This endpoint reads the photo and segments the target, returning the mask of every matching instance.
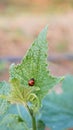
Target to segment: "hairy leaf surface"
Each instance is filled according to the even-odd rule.
[[[21,63],[22,64],[15,65],[13,64],[10,68],[10,80],[13,85],[14,86],[15,86],[14,84],[14,80],[12,79],[17,79],[19,81],[20,85],[16,85],[22,87],[23,86],[24,86],[24,90],[26,93],[26,90],[29,91],[28,87],[29,88],[31,88],[31,89],[33,91],[30,91],[29,96],[32,97],[33,100],[37,101],[37,97],[38,98],[40,103],[42,99],[48,92],[48,90],[52,88],[53,86],[61,81],[61,78],[54,77],[52,76],[47,68],[48,67],[47,60],[47,56],[48,44],[46,38],[48,28],[46,27],[39,35],[37,39],[34,41],[32,45],[28,51],[26,55],[23,59]],[[28,83],[30,79],[31,79],[34,78],[34,86],[31,87]],[[26,96],[25,95],[24,100],[28,101],[27,100]],[[16,93],[16,89],[13,90],[15,90],[14,93]],[[20,93],[19,91],[19,95],[20,97]],[[16,84],[16,80],[15,83]],[[33,96],[30,96],[31,95]]]
[[[7,96],[9,95],[10,89],[9,84],[4,81],[5,82],[0,82],[0,115],[4,113],[8,107],[9,105],[8,101],[7,100]]]

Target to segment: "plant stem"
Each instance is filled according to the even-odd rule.
[[[36,121],[35,116],[33,112],[26,103],[25,105],[24,103],[24,105],[28,111],[31,117],[32,121],[32,130],[37,130]]]
[[[36,120],[34,115],[32,115],[32,122],[33,130],[37,130],[36,125]]]
[[[28,105],[27,106],[28,110],[30,115],[31,115],[32,121],[32,126],[33,130],[37,130],[36,123],[35,115],[34,114],[32,110],[31,111]]]

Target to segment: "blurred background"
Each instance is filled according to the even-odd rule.
[[[49,26],[47,38],[49,44],[48,61],[50,61],[49,63],[49,67],[51,70],[52,74],[57,75],[57,76],[60,75],[73,74],[73,0],[0,0],[0,81],[3,80],[8,80],[9,76],[9,72],[8,74],[10,64],[15,63],[19,63],[22,57],[23,57],[30,45],[33,41],[38,35],[41,30],[48,24]]]

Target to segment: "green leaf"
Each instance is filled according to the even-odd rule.
[[[23,126],[24,127],[24,130],[26,130],[28,129],[25,129],[26,127],[30,129],[32,126],[31,122],[31,118],[29,114],[25,108],[23,106],[19,105],[18,104],[18,108],[17,105],[13,104],[12,103],[8,109],[7,109],[6,113],[2,114],[0,117],[0,130],[12,130],[13,127],[14,130],[18,129],[19,130],[23,130]],[[15,122],[17,125],[18,126],[15,126]],[[13,125],[10,125],[11,124]]]
[[[10,114],[5,117],[4,118],[0,123],[0,130],[29,130],[29,129],[26,124],[19,116],[11,114]]]
[[[37,129],[40,130],[45,130],[45,124],[40,120],[39,119]]]
[[[23,59],[21,63],[22,64],[15,65],[11,65],[10,70],[10,81],[13,85],[11,86],[14,86],[13,88],[15,87],[14,83],[14,79],[17,79],[19,81],[19,85],[17,84],[16,86],[20,86],[20,89],[23,85],[25,93],[27,89],[28,92],[29,90],[28,88],[31,88],[31,90],[29,94],[31,102],[33,102],[34,105],[34,102],[37,102],[38,105],[40,101],[41,103],[42,98],[47,94],[49,89],[51,89],[51,88],[62,80],[61,78],[53,77],[50,73],[47,68],[48,68],[47,60],[47,56],[48,44],[46,38],[48,28],[46,27],[39,35],[37,39],[34,42],[28,51],[26,55]],[[33,84],[32,88],[30,87],[28,83],[30,79],[31,79],[34,78],[34,86]],[[24,96],[24,101],[28,101],[27,100]],[[18,92],[19,96],[20,98],[20,92]],[[16,85],[16,80],[15,83]],[[16,89],[14,92],[15,93]],[[19,90],[19,87],[18,88]]]
[[[41,112],[40,117],[40,118],[45,124],[47,126],[53,130],[62,130],[68,128],[73,128],[73,76],[67,76],[63,82],[62,86],[63,90],[63,93],[59,94],[58,94],[55,92],[54,91],[52,92],[48,95],[47,95],[43,101],[42,107],[40,111]]]
[[[4,113],[7,109],[9,106],[9,102],[7,100],[7,96],[9,95],[10,89],[9,84],[4,81],[5,82],[0,82],[0,115]]]

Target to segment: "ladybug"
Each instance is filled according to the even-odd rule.
[[[35,82],[34,78],[31,78],[28,82],[29,87],[30,86],[34,86]]]

